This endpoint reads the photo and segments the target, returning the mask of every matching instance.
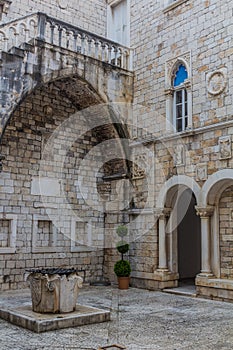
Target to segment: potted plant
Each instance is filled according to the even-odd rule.
[[[130,278],[131,268],[130,264],[128,260],[124,260],[124,254],[128,252],[129,250],[129,244],[123,240],[123,237],[126,236],[128,231],[126,226],[122,225],[119,225],[117,229],[117,234],[121,237],[121,241],[117,243],[116,247],[118,251],[121,255],[121,260],[119,260],[115,263],[114,267],[114,271],[118,278],[118,285],[119,289],[128,289],[129,287],[129,282]]]

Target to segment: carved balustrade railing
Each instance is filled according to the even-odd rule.
[[[24,43],[33,43],[33,40],[38,39],[47,43],[89,56],[104,62],[129,70],[131,69],[131,60],[130,49],[126,47],[80,28],[56,19],[43,13],[35,13],[7,23],[0,26],[0,51],[8,51],[13,47],[19,47]]]

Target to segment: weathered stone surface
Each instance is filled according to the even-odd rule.
[[[32,300],[32,308],[34,312],[43,313],[62,313],[75,311],[79,290],[82,286],[83,279],[75,273],[72,273],[68,275],[50,274],[43,274],[34,272],[29,275],[27,279],[29,281],[30,285]]]
[[[60,313],[58,317],[49,313],[45,313],[41,314],[32,312],[30,304],[27,306],[19,307],[14,309],[10,309],[0,308],[0,317],[5,320],[10,322],[15,325],[28,329],[37,333],[58,330],[60,329],[74,327],[87,325],[95,323],[100,323],[105,322],[110,320],[110,312],[108,311],[92,307],[88,307],[81,305],[77,304],[75,312],[67,313]]]
[[[108,287],[90,287],[81,289],[79,299],[80,304],[92,307],[104,308],[104,311],[111,309],[111,322],[92,324],[81,327],[73,327],[45,333],[43,335],[30,332],[26,329],[17,327],[0,319],[1,346],[5,349],[25,350],[29,348],[35,350],[45,347],[52,349],[68,349],[72,348],[85,349],[98,349],[98,347],[114,344],[120,344],[128,350],[172,350],[181,348],[194,350],[198,349],[202,350],[211,349],[231,350],[233,339],[232,331],[233,311],[233,304],[195,298],[191,298],[132,288],[127,291],[121,291],[116,288]],[[1,292],[0,308],[8,309],[26,308],[30,299],[29,291],[20,291]]]

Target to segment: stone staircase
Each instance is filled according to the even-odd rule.
[[[49,16],[43,13],[35,13],[7,23],[0,26],[0,134],[2,134],[10,116],[20,101],[41,82],[45,74],[50,74],[51,77],[53,71],[64,68],[64,66],[70,66],[80,65],[80,61],[86,58],[91,58],[100,62],[104,65],[108,65],[112,69],[116,68],[126,71],[131,71],[131,54],[130,49],[119,44]],[[48,51],[50,51],[50,57],[48,57]]]

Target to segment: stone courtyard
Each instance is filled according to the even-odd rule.
[[[154,291],[132,288],[127,291],[121,291],[114,286],[104,287],[85,286],[80,293],[78,303],[104,309],[111,310],[111,322],[65,329],[37,334],[4,321],[0,319],[0,350],[30,350],[53,349],[59,350],[64,349],[93,350],[114,344],[119,344],[129,350],[216,350],[232,349],[233,337],[233,304],[175,295]],[[0,292],[0,305],[21,305],[30,300],[29,289],[28,290]]]

